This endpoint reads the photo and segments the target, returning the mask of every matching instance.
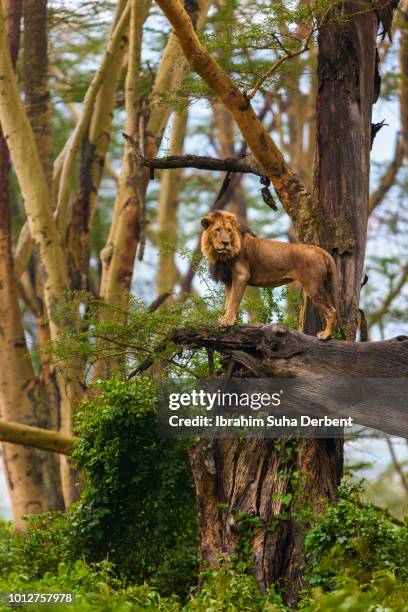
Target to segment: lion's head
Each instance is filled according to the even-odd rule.
[[[218,261],[227,261],[236,257],[241,249],[241,233],[236,216],[232,213],[221,211],[215,211],[205,216],[201,221],[204,230],[201,241],[201,247],[204,254],[210,262],[214,263]]]

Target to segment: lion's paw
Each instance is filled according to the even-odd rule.
[[[219,323],[224,326],[232,326],[235,324],[236,318],[237,317],[227,316],[229,315],[225,315],[219,319]]]
[[[316,334],[319,339],[325,341],[330,339],[331,338],[331,334],[329,332],[321,331]]]

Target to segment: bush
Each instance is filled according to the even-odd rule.
[[[35,580],[47,573],[56,573],[61,562],[69,563],[82,558],[91,563],[108,559],[116,576],[128,584],[142,584],[146,579],[163,594],[186,593],[196,580],[198,557],[198,539],[194,490],[186,443],[182,441],[161,439],[156,435],[155,396],[155,383],[146,378],[127,382],[116,379],[99,383],[94,398],[82,404],[76,418],[76,427],[79,438],[73,457],[84,478],[84,488],[80,499],[67,513],[51,513],[30,517],[27,534],[18,547],[7,553],[7,547],[0,547],[0,568],[11,570],[17,557],[23,557],[27,579]],[[3,542],[11,538],[9,527],[3,526],[1,535]]]
[[[70,526],[79,552],[90,560],[110,559],[121,578],[140,583],[149,578],[163,592],[168,593],[184,589],[193,581],[196,571],[198,546],[194,489],[186,443],[181,441],[160,439],[156,433],[156,402],[155,383],[147,378],[127,382],[116,379],[98,383],[98,392],[93,400],[83,403],[77,415],[76,426],[80,439],[74,453],[74,460],[83,474],[85,483],[83,492],[70,517]]]
[[[310,587],[320,586],[327,590],[336,587],[338,576],[344,573],[360,582],[368,582],[376,571],[385,571],[394,574],[400,579],[406,581],[408,577],[408,524],[396,525],[386,510],[379,509],[371,504],[361,504],[356,491],[344,486],[340,491],[341,496],[336,506],[329,506],[313,528],[308,532],[305,543],[306,561],[306,576]]]
[[[305,554],[306,558],[305,575],[312,596],[305,597],[299,608],[307,610],[345,610],[360,611],[383,609],[408,612],[408,523],[396,524],[386,510],[379,509],[371,504],[362,504],[358,497],[358,492],[354,487],[344,486],[340,490],[340,498],[337,505],[328,507],[306,536],[305,545]]]
[[[48,605],[46,609],[51,612],[71,612],[74,608],[85,612],[93,610],[108,612],[117,612],[133,610],[165,610],[169,612],[175,612],[181,609],[177,596],[166,598],[161,597],[155,589],[147,584],[135,587],[127,587],[115,578],[113,568],[107,561],[89,565],[78,559],[76,562],[68,563],[61,562],[54,572],[46,572],[42,577],[35,580],[29,580],[22,568],[17,569],[5,576],[0,576],[0,591],[5,592],[9,591],[39,593],[66,593],[70,592],[75,594],[75,607],[60,605],[56,606]],[[33,604],[23,606],[27,612],[43,612],[45,607]],[[9,606],[0,606],[0,610],[10,610]]]

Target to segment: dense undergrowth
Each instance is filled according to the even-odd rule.
[[[257,610],[286,611],[281,594],[272,589],[265,595],[260,594],[249,565],[241,556],[221,562],[218,570],[205,570],[198,585],[198,539],[193,482],[190,471],[186,441],[157,438],[154,408],[155,386],[151,379],[139,378],[131,382],[114,379],[99,384],[93,399],[83,403],[77,417],[78,442],[75,452],[75,460],[83,475],[84,487],[80,500],[66,513],[53,513],[29,518],[27,534],[16,533],[10,523],[0,523],[0,592],[75,592],[80,610]],[[306,554],[304,571],[307,585],[298,606],[299,610],[408,611],[408,524],[396,524],[387,513],[369,504],[361,505],[355,488],[343,484],[339,503],[316,518],[306,536]],[[28,610],[41,609],[33,605],[24,607]]]

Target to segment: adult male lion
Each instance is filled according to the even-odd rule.
[[[292,244],[258,237],[239,221],[234,213],[215,211],[202,218],[201,223],[204,229],[201,242],[202,251],[209,261],[213,278],[224,283],[226,295],[226,314],[220,321],[225,325],[234,325],[237,316],[237,312],[247,286],[264,287],[275,287],[297,281],[316,306],[325,321],[325,329],[316,335],[321,339],[326,340],[332,336],[337,321],[338,305],[338,278],[334,261],[330,254],[320,247],[298,243]]]

